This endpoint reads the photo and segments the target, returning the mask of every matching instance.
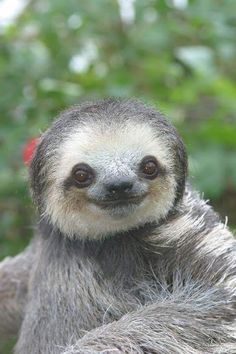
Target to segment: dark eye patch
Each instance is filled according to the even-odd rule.
[[[159,175],[163,175],[166,171],[164,169],[160,164],[155,157],[151,155],[146,155],[141,161],[139,165],[139,173],[141,177],[148,179],[153,180],[159,176]]]
[[[71,186],[74,186],[78,188],[83,188],[87,187],[91,185],[95,179],[95,172],[92,167],[85,163],[79,163],[73,167],[70,175],[64,182],[64,188],[67,189]]]

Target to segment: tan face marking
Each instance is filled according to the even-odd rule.
[[[59,158],[52,174],[53,183],[48,188],[46,208],[45,214],[60,228],[62,232],[69,236],[87,237],[94,238],[102,237],[108,234],[123,231],[149,221],[157,221],[168,213],[175,198],[175,190],[176,186],[174,176],[170,173],[165,176],[158,176],[150,180],[137,176],[139,165],[145,156],[154,156],[167,172],[172,170],[174,162],[169,148],[160,136],[155,136],[152,129],[148,124],[142,123],[138,124],[128,120],[123,126],[117,126],[115,122],[107,126],[94,123],[81,128],[75,131],[62,143],[58,154]],[[135,177],[140,184],[139,192],[143,187],[143,193],[147,192],[148,196],[135,208],[125,210],[121,219],[115,218],[108,210],[103,210],[89,201],[91,195],[100,195],[101,187],[108,178],[116,178],[121,175]],[[74,166],[82,163],[89,165],[96,173],[96,178],[87,188],[79,189],[73,186],[67,191],[63,190],[63,183],[71,174]]]

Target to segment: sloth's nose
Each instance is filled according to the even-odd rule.
[[[133,186],[133,182],[129,180],[118,181],[106,185],[106,189],[110,196],[112,197],[112,196],[116,198],[123,198],[127,196],[131,190]]]

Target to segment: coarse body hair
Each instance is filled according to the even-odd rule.
[[[90,103],[65,111],[42,138],[31,165],[31,181],[32,193],[40,214],[36,247],[29,274],[27,302],[18,340],[15,350],[15,354],[51,354],[140,353],[165,354],[236,353],[236,301],[236,243],[231,232],[212,209],[186,182],[187,164],[184,146],[177,132],[161,114],[137,101],[105,100],[94,104]],[[78,162],[89,164],[90,178],[84,188],[74,171],[74,165],[78,169]],[[129,202],[117,197],[117,181],[124,186],[124,179],[126,184],[125,190],[119,191]],[[126,186],[129,180],[129,192]],[[149,173],[156,170],[155,175]]]

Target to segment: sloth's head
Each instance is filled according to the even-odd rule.
[[[157,111],[135,100],[117,100],[109,99],[95,103],[89,103],[74,107],[62,113],[52,126],[42,137],[31,164],[31,184],[33,196],[42,217],[46,218],[64,234],[69,237],[90,238],[100,238],[137,227],[149,222],[160,222],[174,209],[182,197],[185,184],[186,172],[186,153],[182,142],[176,131],[168,121]]]

